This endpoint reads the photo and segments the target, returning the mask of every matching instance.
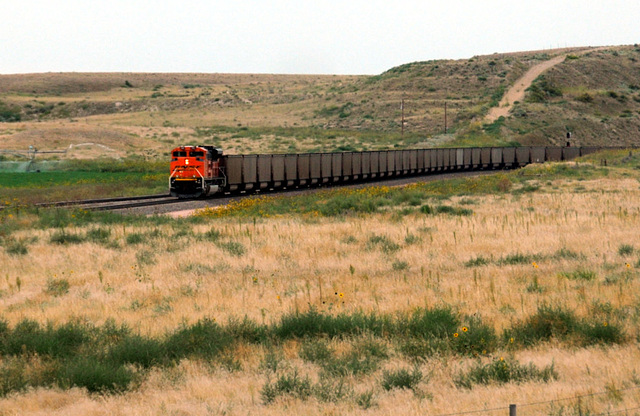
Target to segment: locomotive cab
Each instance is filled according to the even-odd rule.
[[[182,198],[196,198],[205,196],[210,193],[214,193],[226,185],[226,178],[223,173],[220,165],[222,154],[222,150],[209,146],[200,146],[182,146],[174,149],[171,153],[171,158],[170,195]]]

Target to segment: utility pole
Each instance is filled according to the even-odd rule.
[[[404,97],[401,101],[401,134],[403,137],[404,133],[404,126],[405,122],[404,115]]]
[[[446,135],[448,130],[447,125],[447,103],[445,100],[444,107],[444,132]]]

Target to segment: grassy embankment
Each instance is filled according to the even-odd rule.
[[[56,170],[39,172],[0,172],[0,201],[3,205],[36,203],[79,199],[102,198],[118,196],[130,196],[160,193],[168,193],[168,175],[166,162],[149,162],[141,160],[130,159],[125,161],[109,160],[69,160],[59,163]]]
[[[356,413],[363,408],[372,413],[442,413],[541,401],[603,391],[604,395],[543,405],[535,409],[546,414],[573,414],[633,407],[638,382],[639,256],[638,157],[618,152],[596,155],[577,164],[539,165],[490,177],[427,183],[404,187],[330,191],[302,197],[255,198],[192,218],[132,217],[77,211],[12,209],[0,213],[1,259],[6,271],[1,294],[4,323],[1,333],[3,411],[19,413],[57,409],[67,412],[109,413],[178,411],[200,414],[213,408],[244,413]],[[107,395],[89,395],[73,386]],[[598,166],[600,158],[607,158],[609,167]]]

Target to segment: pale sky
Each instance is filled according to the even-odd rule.
[[[636,0],[524,0],[390,1],[368,0],[317,1],[291,0],[155,0],[0,0],[0,74],[44,72],[156,72],[331,74],[378,74],[392,67],[411,62],[435,59],[457,59],[492,53],[545,49],[569,46],[602,46],[640,43],[640,2]]]

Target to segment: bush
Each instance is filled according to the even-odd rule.
[[[162,342],[154,339],[144,338],[138,335],[128,336],[111,348],[107,356],[108,361],[117,365],[132,364],[138,365],[144,368],[147,368],[164,363],[166,360],[166,351]]]
[[[455,386],[471,389],[474,384],[481,384],[485,385],[493,383],[503,384],[513,382],[540,381],[547,382],[554,380],[558,377],[553,364],[540,369],[531,363],[527,365],[521,365],[517,360],[500,358],[490,363],[484,365],[478,362],[465,373],[460,373],[454,379]]]
[[[444,205],[440,205],[434,208],[428,205],[424,205],[420,208],[420,212],[431,215],[432,214],[446,214],[456,216],[469,216],[473,214],[473,210],[465,208],[461,208]]]
[[[58,383],[62,388],[78,387],[85,388],[92,393],[108,393],[121,392],[127,389],[134,380],[134,373],[130,370],[122,366],[113,366],[112,364],[103,362],[94,357],[77,357],[63,363],[60,368],[57,378]]]
[[[515,253],[506,256],[498,261],[498,265],[511,265],[528,264],[532,263],[535,258],[535,256],[519,253]]]
[[[468,260],[468,261],[464,263],[464,266],[468,268],[482,266],[490,264],[490,260],[482,256],[477,256],[476,258]]]
[[[27,255],[28,251],[27,239],[15,239],[11,238],[5,245],[5,250],[7,254],[14,256]]]
[[[86,234],[86,239],[93,242],[98,243],[105,243],[109,241],[111,234],[111,230],[107,228],[93,228],[88,230]]]
[[[408,262],[404,261],[397,260],[392,263],[392,269],[395,271],[400,271],[407,270],[409,267]]]
[[[635,250],[634,246],[632,245],[627,244],[623,244],[619,246],[618,250],[618,254],[621,256],[628,256],[633,254]]]
[[[62,230],[54,233],[50,238],[50,242],[54,244],[66,245],[69,244],[79,244],[85,242],[85,237],[78,234],[69,234]]]
[[[126,243],[130,245],[139,244],[144,242],[146,238],[145,234],[141,233],[129,233],[131,234],[127,234],[125,239]]]
[[[351,396],[353,393],[353,389],[345,382],[343,378],[336,380],[326,377],[321,377],[319,383],[313,386],[313,395],[319,400],[323,402],[337,402]]]
[[[562,272],[558,274],[561,276],[567,278],[571,280],[578,280],[589,281],[596,280],[597,276],[596,272],[590,270],[584,269],[579,269],[572,272]]]
[[[497,336],[493,328],[481,322],[480,318],[474,317],[467,317],[467,322],[460,327],[459,331],[454,334],[451,346],[452,350],[456,353],[476,356],[483,355],[493,352],[497,345]]]
[[[460,323],[457,315],[450,308],[444,307],[445,308],[425,309],[420,308],[413,312],[409,318],[405,321],[400,320],[399,326],[404,327],[404,332],[411,337],[424,339],[437,338],[441,338],[446,339],[453,335],[456,331]]]
[[[16,105],[9,105],[4,102],[0,101],[0,122],[17,122],[21,121],[22,117],[22,111],[20,107]]]
[[[415,390],[417,386],[423,379],[423,373],[415,366],[412,371],[406,369],[402,369],[390,371],[383,371],[383,376],[381,384],[384,389],[388,391],[397,388]]]
[[[49,279],[45,289],[45,293],[56,297],[61,296],[69,292],[70,285],[67,279]]]
[[[24,390],[31,384],[26,373],[26,366],[24,361],[19,359],[3,359],[2,365],[0,367],[0,397],[4,397],[10,393]]]
[[[322,314],[313,308],[308,311],[303,313],[298,313],[284,314],[281,318],[280,322],[271,328],[271,333],[280,339],[301,338],[313,336],[322,336],[336,337],[368,333],[381,336],[386,330],[392,329],[392,321],[386,316],[365,315],[361,313],[356,313],[352,315],[344,314],[340,314],[335,316]]]
[[[362,374],[368,374],[376,370],[377,370],[380,359],[364,351],[353,350],[334,359],[323,361],[321,365],[326,374],[333,376],[338,376],[342,377],[347,376],[354,376]]]
[[[209,319],[203,319],[190,326],[186,326],[171,334],[166,341],[166,347],[169,358],[178,360],[182,358],[191,356],[208,359],[214,358],[219,355],[222,350],[230,346],[234,341],[228,333],[213,320]]]
[[[240,257],[246,253],[246,249],[242,243],[234,241],[229,241],[227,242],[217,242],[216,245],[221,249],[229,254],[233,256]]]
[[[585,92],[576,97],[576,99],[577,101],[585,103],[592,103],[594,100],[593,96],[587,92]]]
[[[375,406],[376,404],[374,392],[371,390],[359,394],[356,398],[356,402],[362,409],[366,410]]]
[[[367,242],[366,247],[367,250],[372,250],[375,248],[379,248],[383,253],[388,254],[392,253],[400,249],[399,245],[386,236],[382,236],[372,235]]]
[[[308,377],[301,378],[296,370],[292,373],[286,374],[279,376],[277,380],[273,383],[268,381],[263,387],[261,391],[261,396],[265,404],[268,404],[272,402],[278,397],[282,395],[289,395],[301,399],[307,399],[312,393],[311,383]]]
[[[504,338],[510,342],[512,338],[514,343],[529,346],[539,342],[548,340],[552,338],[564,339],[569,335],[575,333],[579,323],[573,312],[567,311],[559,307],[552,307],[544,305],[538,308],[537,313],[531,316],[523,322],[517,324],[512,328],[504,331]]]
[[[434,213],[434,211],[432,207],[430,205],[426,204],[420,207],[420,212],[425,214],[430,215]]]
[[[60,357],[70,356],[76,354],[84,344],[88,343],[91,338],[92,331],[91,328],[84,325],[73,323],[68,323],[57,328],[52,325],[42,328],[36,321],[24,320],[16,325],[12,332],[8,330],[2,343],[2,352],[8,355],[19,355],[24,353],[37,354],[41,356]]]
[[[610,322],[592,319],[594,320],[582,322],[578,329],[579,344],[583,345],[604,344],[620,344],[624,342],[626,338],[625,334],[620,325]]]
[[[334,352],[328,345],[326,341],[318,340],[311,340],[303,343],[299,354],[302,359],[309,362],[316,363],[320,363],[324,362],[329,361],[334,358]]]

